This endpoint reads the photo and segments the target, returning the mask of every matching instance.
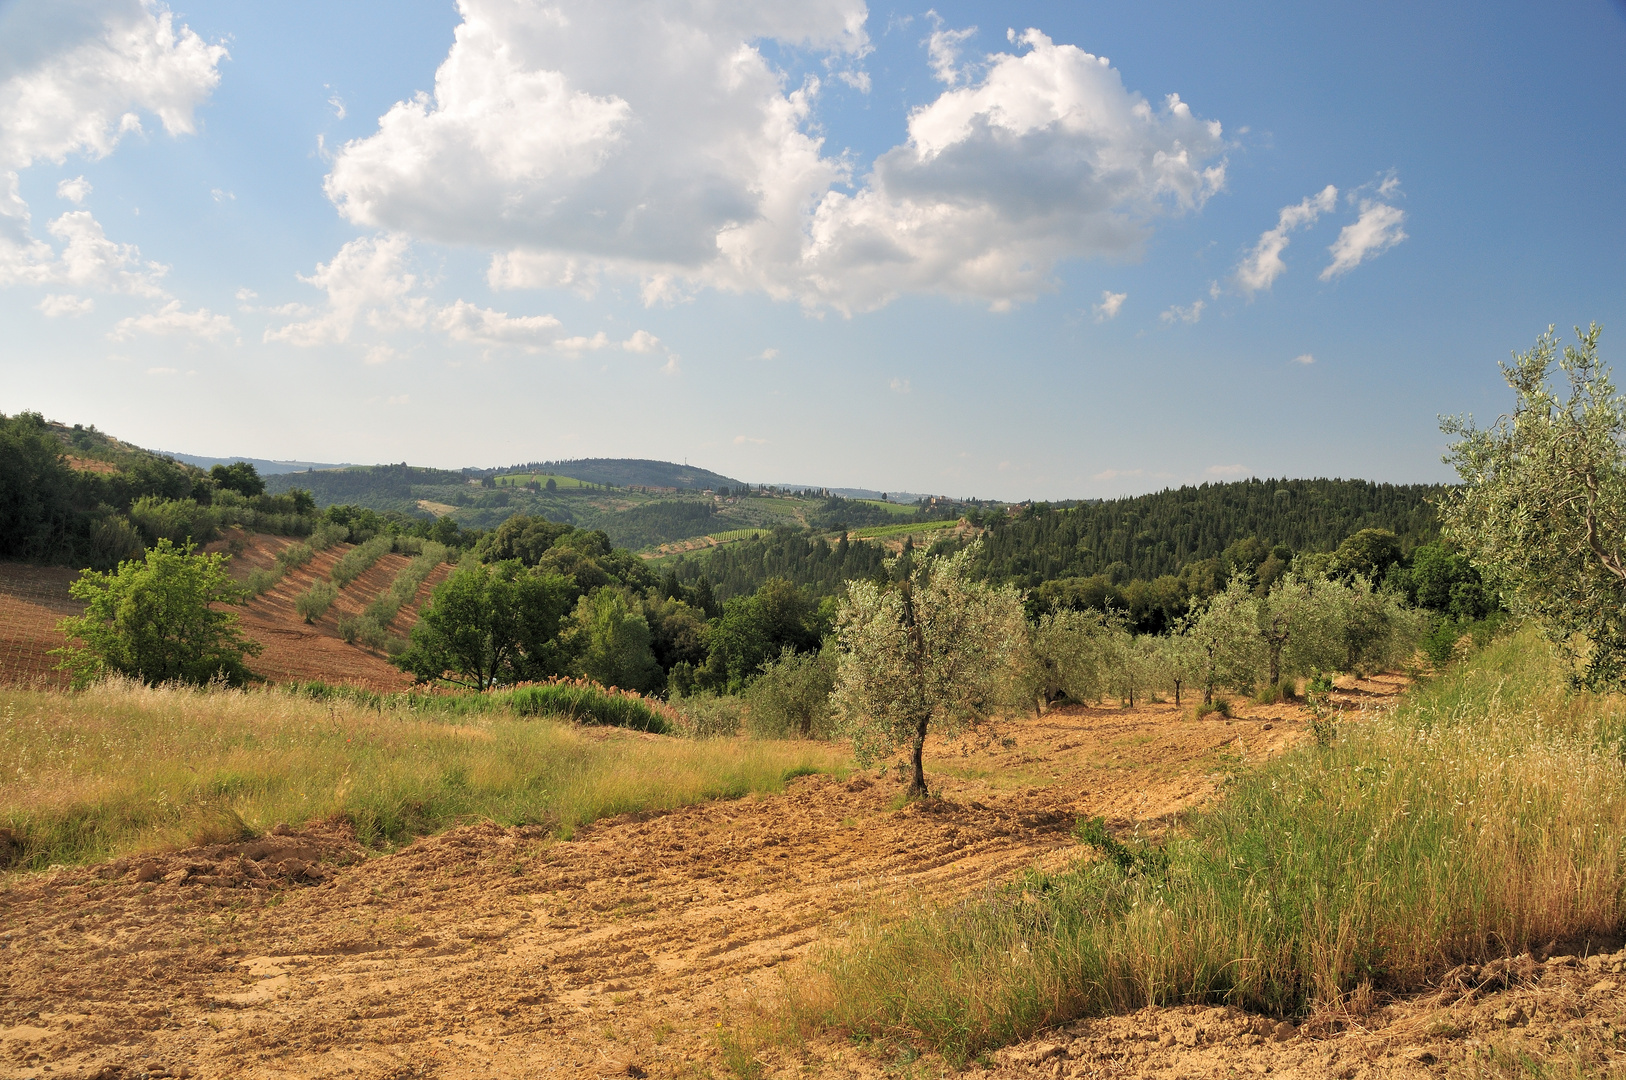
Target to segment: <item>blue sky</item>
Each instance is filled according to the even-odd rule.
[[[585,456],[682,459],[742,478],[1020,499],[1106,496],[1250,474],[1448,480],[1436,416],[1506,406],[1496,364],[1552,324],[1603,323],[1606,358],[1626,352],[1626,9],[1619,4],[939,4],[930,9],[826,0],[787,5],[359,1],[340,5],[0,0],[0,412],[33,409],[177,452],[458,467]]]

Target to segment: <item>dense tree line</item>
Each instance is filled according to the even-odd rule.
[[[716,524],[716,508],[712,502],[690,499],[655,502],[605,516],[602,521],[605,532],[616,546],[636,550],[673,540],[701,536],[716,529],[727,529],[735,526]]]
[[[680,582],[694,584],[705,578],[721,599],[752,594],[773,578],[785,579],[817,596],[833,596],[843,592],[846,582],[853,579],[879,579],[886,576],[884,565],[887,554],[880,544],[853,541],[842,535],[834,542],[794,527],[780,527],[761,537],[728,544],[706,552],[675,558],[669,566]]]
[[[1047,580],[1104,574],[1115,583],[1180,575],[1189,564],[1218,559],[1239,540],[1256,537],[1269,548],[1282,547],[1294,552],[1333,550],[1344,538],[1366,527],[1392,531],[1406,550],[1439,535],[1433,504],[1446,489],[1438,485],[1393,485],[1351,480],[1264,480],[1187,486],[1142,496],[1077,505],[1061,511],[1035,504],[1014,515],[992,515],[978,572],[994,580],[1033,589]]]

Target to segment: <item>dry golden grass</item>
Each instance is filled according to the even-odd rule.
[[[583,729],[548,718],[522,718],[503,708],[460,716],[272,691],[194,690],[111,681],[79,693],[0,690],[0,851],[14,867],[37,868],[212,840],[245,826],[252,830],[341,816],[353,821],[364,844],[393,843],[467,819],[489,818],[505,824],[544,823],[566,834],[580,824],[616,814],[781,789],[787,776],[843,768],[846,751],[824,743],[729,739],[699,742],[604,729]]]
[[[1619,699],[1568,694],[1548,650],[1533,633],[1500,643],[1413,693],[1394,711],[1344,720],[1333,747],[1307,746],[1236,778],[1219,804],[1160,849],[1120,849],[1118,861],[1087,856],[1069,873],[1031,874],[970,902],[946,907],[919,902],[876,913],[846,944],[826,952],[789,990],[781,1021],[800,1030],[837,1028],[857,1034],[918,1040],[958,1060],[1074,1017],[1182,1002],[1219,1001],[1288,1015],[1337,1008],[1378,993],[1414,989],[1456,963],[1619,930],[1626,890],[1626,765],[1622,758],[1623,713]]]

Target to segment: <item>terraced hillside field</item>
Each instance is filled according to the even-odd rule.
[[[346,615],[356,615],[384,591],[411,559],[403,554],[387,554],[343,590],[322,619],[308,625],[294,608],[296,598],[316,580],[325,576],[353,545],[340,544],[318,553],[310,562],[289,572],[269,591],[239,609],[244,631],[263,646],[264,652],[249,665],[257,674],[273,682],[316,679],[383,690],[400,689],[411,682],[380,653],[341,640],[337,620]],[[78,574],[66,568],[0,562],[0,685],[62,685],[66,682],[50,652],[66,642],[55,626],[62,617],[80,613],[84,607],[68,595],[68,587]],[[234,576],[244,581],[253,570],[271,568],[278,552],[296,542],[293,538],[257,534],[214,543],[209,550],[236,549],[230,568]],[[418,609],[452,567],[442,564],[420,586],[415,600],[403,606],[387,629],[398,637],[409,633]]]

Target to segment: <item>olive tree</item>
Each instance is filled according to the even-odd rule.
[[[902,580],[885,587],[875,581],[854,581],[837,615],[838,671],[832,702],[843,729],[851,736],[857,758],[866,764],[903,743],[911,747],[913,774],[908,793],[911,798],[926,795],[922,756],[928,730],[935,725],[940,734],[951,735],[986,716],[995,705],[1009,663],[1025,641],[1026,627],[1021,594],[1012,587],[997,587],[971,579],[969,571],[981,545],[974,544],[954,555],[917,558]]]
[[[1442,529],[1492,585],[1500,586],[1515,613],[1534,616],[1571,663],[1574,682],[1597,689],[1626,687],[1626,408],[1597,352],[1600,328],[1594,323],[1560,354],[1552,327],[1527,351],[1501,367],[1515,398],[1513,411],[1487,428],[1478,428],[1470,417],[1445,418],[1442,429],[1457,439],[1444,459],[1455,467],[1464,483],[1441,500]],[[1555,364],[1567,388],[1553,378]]]
[[[1065,609],[1043,615],[1028,631],[1025,640],[1012,659],[1011,673],[1015,699],[1036,710],[1063,695],[1077,702],[1099,699],[1108,689],[1117,637],[1125,636],[1121,617],[1092,610],[1084,611]]]
[[[1232,578],[1225,589],[1212,596],[1202,610],[1188,617],[1183,628],[1198,656],[1197,673],[1204,692],[1204,704],[1212,704],[1214,690],[1219,687],[1250,691],[1267,664],[1265,644],[1259,633],[1259,602],[1245,576],[1237,575]]]
[[[1158,685],[1171,688],[1175,706],[1182,705],[1182,688],[1194,685],[1204,685],[1207,656],[1197,640],[1182,627],[1171,633],[1155,638],[1155,673]]]

